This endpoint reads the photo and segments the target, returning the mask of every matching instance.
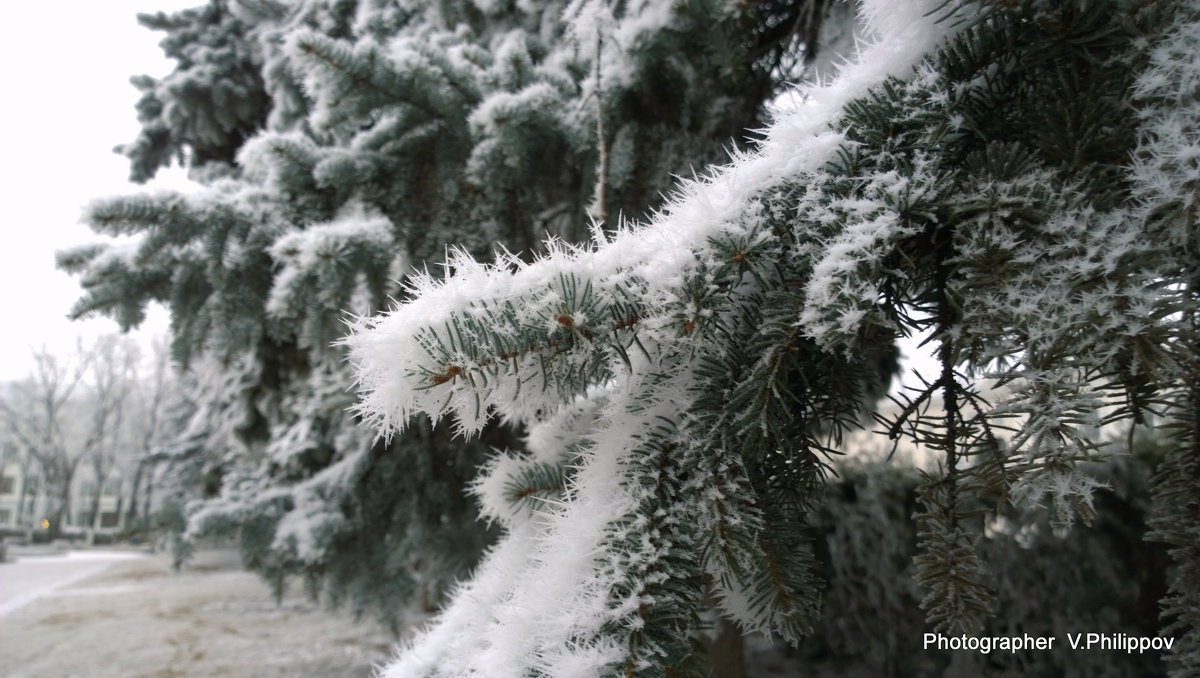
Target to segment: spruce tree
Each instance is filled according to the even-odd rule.
[[[1104,431],[1116,425],[1157,426],[1173,442],[1157,472],[1151,538],[1167,543],[1175,561],[1161,632],[1176,637],[1169,659],[1175,676],[1198,671],[1197,476],[1195,137],[1200,9],[1197,3],[981,1],[866,3],[863,47],[829,81],[806,88],[794,109],[773,120],[760,144],[704,178],[683,184],[659,211],[581,246],[553,241],[535,262],[502,252],[493,264],[456,249],[444,275],[413,278],[406,298],[385,315],[361,318],[348,342],[360,383],[362,416],[390,436],[407,429],[413,416],[450,417],[463,435],[478,436],[495,416],[529,425],[528,448],[492,455],[474,489],[484,515],[505,533],[431,629],[412,642],[389,669],[387,676],[632,676],[707,675],[698,641],[719,617],[799,643],[816,625],[821,587],[811,537],[833,459],[861,423],[879,375],[872,362],[903,336],[925,335],[939,366],[877,417],[881,435],[918,446],[939,460],[916,487],[914,572],[928,628],[954,634],[982,632],[1007,584],[983,540],[1010,508],[1037,534],[1065,535],[1097,520],[1103,481],[1090,468],[1122,450]]]
[[[466,572],[494,537],[464,489],[492,447],[518,449],[522,443],[509,427],[490,423],[470,442],[452,441],[448,427],[414,420],[403,433],[381,441],[351,413],[353,376],[339,345],[348,315],[370,315],[403,290],[414,268],[453,268],[462,256],[486,257],[499,245],[521,266],[547,250],[546,236],[571,243],[630,219],[654,215],[675,178],[722,159],[765,124],[764,103],[813,63],[820,27],[850,25],[851,12],[818,0],[754,3],[685,0],[669,3],[547,0],[542,2],[332,0],[211,2],[173,15],[143,15],[142,24],[166,34],[161,46],[177,67],[162,80],[138,76],[140,135],[116,150],[131,159],[131,179],[142,182],[173,162],[185,165],[199,186],[194,193],[137,195],[99,200],[85,214],[97,233],[134,240],[62,251],[59,266],[78,274],[85,291],[72,314],[108,314],[126,328],[139,324],[150,301],[169,306],[173,357],[189,374],[196,414],[165,462],[183,474],[171,506],[188,497],[186,543],[207,535],[237,535],[245,562],[281,587],[290,575],[304,575],[311,589],[397,624],[407,602],[436,603],[446,585]],[[844,41],[851,31],[824,31]]]

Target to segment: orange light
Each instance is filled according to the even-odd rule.
[[[42,527],[44,528],[48,528],[49,526],[49,522],[47,519],[43,519],[41,522]]]

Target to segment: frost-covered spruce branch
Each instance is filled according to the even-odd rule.
[[[467,433],[497,412],[554,431],[561,407],[593,407],[592,430],[571,426],[570,454],[504,457],[477,486],[492,515],[511,515],[510,535],[432,630],[417,640],[392,668],[394,675],[468,675],[485,669],[572,676],[693,669],[682,640],[699,631],[708,605],[747,629],[767,629],[794,639],[805,632],[814,588],[797,532],[817,494],[823,462],[869,392],[866,359],[903,334],[928,331],[938,348],[939,372],[886,428],[942,455],[945,467],[923,487],[918,568],[930,622],[960,631],[980,627],[991,606],[986,569],[977,550],[983,508],[1006,499],[1029,509],[1049,499],[1057,530],[1092,518],[1096,481],[1078,470],[1079,463],[1104,458],[1100,426],[1180,411],[1171,394],[1186,384],[1193,358],[1185,347],[1187,244],[1169,250],[1145,238],[1168,208],[1136,197],[1149,172],[1140,164],[1130,179],[1128,157],[1174,153],[1146,143],[1174,132],[1140,123],[1130,84],[1147,62],[1145,49],[1186,5],[1143,7],[1118,3],[1087,15],[963,2],[958,20],[867,3],[863,11],[876,38],[826,86],[810,90],[798,111],[775,122],[761,148],[684,190],[649,223],[623,229],[586,249],[558,248],[528,266],[509,259],[491,268],[459,257],[445,280],[422,279],[409,300],[387,316],[361,322],[349,343],[364,393],[362,411],[387,433],[417,414],[453,415]],[[532,493],[495,494],[496,488],[556,488],[529,514],[499,509]],[[992,379],[1006,390],[980,393],[977,377]],[[552,601],[537,586],[563,575]],[[699,563],[680,562],[678,549],[698,549]],[[1162,531],[1186,550],[1193,537]],[[1055,94],[1064,82],[1077,90],[1065,102]],[[632,309],[637,322],[623,321],[613,308]],[[1087,134],[1063,125],[1083,119]]]
[[[762,149],[701,182],[690,184],[648,225],[623,229],[588,249],[560,247],[527,266],[508,259],[492,267],[457,258],[445,280],[420,279],[408,301],[384,316],[362,320],[348,344],[359,375],[363,414],[388,432],[402,428],[413,414],[454,415],[464,432],[476,431],[493,411],[528,421],[603,388],[605,400],[592,427],[574,445],[567,489],[524,518],[511,520],[507,535],[430,629],[390,669],[391,675],[600,675],[612,671],[683,670],[693,659],[688,637],[702,630],[701,614],[711,605],[748,628],[774,629],[795,640],[806,630],[816,592],[803,551],[788,530],[766,530],[803,517],[803,492],[791,510],[755,499],[775,496],[770,451],[757,444],[750,459],[738,445],[737,434],[762,428],[728,416],[700,381],[722,381],[735,389],[746,375],[721,372],[723,365],[770,372],[779,358],[740,357],[733,341],[759,337],[758,310],[782,288],[796,306],[800,297],[780,265],[799,250],[787,241],[786,217],[772,208],[772,196],[793,178],[818,173],[846,140],[829,126],[847,102],[887,76],[907,77],[920,57],[943,37],[944,28],[925,15],[931,7],[916,4],[874,14],[876,38],[830,85],[810,92],[804,109],[774,124]],[[818,474],[812,450],[771,436],[803,430],[811,438],[825,422],[805,420],[759,435],[760,442],[784,444],[779,471],[792,461]],[[793,330],[774,335],[780,351],[804,343]],[[767,391],[768,402],[805,396]],[[705,554],[698,563],[680,556],[690,548]],[[510,485],[485,478],[482,492]],[[489,495],[484,506],[503,505],[505,498]],[[509,472],[507,462],[491,466],[491,473]],[[501,368],[497,357],[520,353]]]

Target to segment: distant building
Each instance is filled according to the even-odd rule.
[[[42,513],[48,505],[36,461],[28,459],[17,448],[9,446],[0,455],[0,530],[11,532],[39,529],[45,517]],[[69,510],[64,519],[64,527],[77,531],[94,527],[107,532],[117,531],[123,528],[127,502],[132,490],[132,481],[120,476],[120,469],[114,469],[103,485],[99,486],[88,467],[82,464],[75,474],[70,497]],[[96,491],[100,490],[99,524],[94,523],[92,513]]]

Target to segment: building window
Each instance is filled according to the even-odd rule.
[[[0,477],[0,494],[13,494],[15,490],[15,478],[5,475],[7,476]]]
[[[10,525],[12,521],[11,512],[9,509],[0,509],[0,525]]]

